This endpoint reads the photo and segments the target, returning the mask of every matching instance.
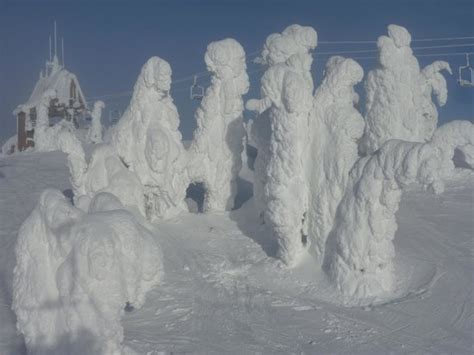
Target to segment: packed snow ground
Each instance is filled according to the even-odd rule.
[[[399,227],[394,241],[397,254],[395,260],[398,286],[395,296],[371,307],[345,307],[338,305],[335,294],[322,273],[314,274],[319,268],[309,259],[290,271],[269,255],[274,255],[277,246],[264,243],[259,237],[258,218],[253,208],[253,199],[248,200],[239,210],[228,213],[200,214],[185,214],[155,226],[153,231],[163,250],[165,274],[161,285],[147,294],[147,300],[142,309],[128,311],[122,322],[125,330],[125,344],[139,353],[206,351],[219,352],[249,352],[364,353],[411,352],[471,353],[473,346],[473,230],[473,213],[474,173],[459,169],[442,195],[431,195],[414,186],[404,193],[398,215]],[[15,243],[19,227],[37,203],[40,194],[46,187],[55,187],[70,196],[69,174],[64,153],[32,153],[0,158],[0,354],[21,354],[26,352],[22,337],[15,333],[15,314],[11,310],[11,290]],[[250,195],[251,183],[242,178],[239,193],[242,198]],[[77,341],[89,341],[90,337],[85,336]]]

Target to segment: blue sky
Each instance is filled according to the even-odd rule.
[[[386,25],[393,23],[407,27],[414,39],[446,37],[474,36],[474,0],[433,0],[287,1],[283,0],[267,1],[225,1],[80,1],[48,1],[0,0],[0,141],[15,133],[15,119],[11,113],[14,108],[28,98],[48,55],[48,35],[52,33],[53,21],[57,21],[60,34],[65,38],[66,67],[77,75],[87,98],[113,94],[115,96],[104,99],[108,109],[125,109],[130,98],[114,94],[130,91],[144,62],[155,54],[169,61],[172,67],[174,81],[205,70],[203,58],[207,44],[211,41],[231,37],[239,41],[248,53],[258,51],[270,33],[277,32],[294,23],[313,26],[317,30],[320,41],[363,40],[376,40],[378,36],[386,33]],[[448,78],[450,92],[447,105],[440,110],[440,122],[457,118],[468,119],[473,117],[474,89],[460,88],[454,76]],[[190,81],[174,84],[172,92],[181,117],[181,131],[186,139],[190,138],[195,125],[193,115],[197,103],[189,100],[188,93]],[[327,55],[317,55],[322,52],[375,49],[375,44],[319,44],[313,68],[316,84],[320,81]],[[419,57],[420,64],[425,65],[437,59],[448,60],[455,71],[464,60],[463,56],[435,57]],[[261,72],[250,73],[251,87],[248,97],[258,97]],[[446,48],[420,51],[415,53],[445,53],[474,51],[473,46],[464,48]],[[376,59],[359,59],[366,72],[376,65]],[[456,42],[421,42],[412,46],[449,45]],[[249,72],[258,71],[259,65],[249,63]],[[346,56],[376,56],[375,52]],[[474,43],[473,39],[455,43]],[[204,78],[200,82],[205,85],[208,79]]]

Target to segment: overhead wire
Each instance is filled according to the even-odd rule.
[[[430,46],[412,47],[412,50],[425,50],[445,48],[461,48],[474,47],[474,43],[460,43],[456,44],[451,44]],[[378,52],[378,49],[358,50],[315,52],[314,57],[342,54],[357,53],[374,53]],[[412,39],[412,42],[452,41],[463,40],[469,40],[474,39],[474,36],[464,36],[460,37],[448,37],[428,38]],[[172,87],[178,84],[188,82],[194,79],[194,77],[201,79],[212,75],[213,74],[207,71],[205,72],[200,72],[173,80]],[[101,99],[105,99],[109,100],[115,98],[129,96],[134,92],[132,91],[125,91],[123,92],[107,94],[91,97],[86,101],[90,102]],[[417,57],[442,56],[451,56],[470,55],[474,54],[473,52],[452,52],[450,53],[427,53],[416,54]],[[318,44],[374,44],[378,41],[356,41],[319,41]],[[246,63],[253,63],[253,60],[257,58],[256,54],[260,54],[261,50],[257,50],[246,54]],[[376,56],[356,56],[352,59],[376,59]],[[189,90],[189,88],[183,88],[185,89],[170,90],[175,93],[183,92]],[[264,68],[252,72],[248,72],[248,74],[264,71]]]

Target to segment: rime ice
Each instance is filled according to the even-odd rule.
[[[223,211],[232,209],[237,190],[236,181],[242,165],[241,155],[245,133],[243,122],[243,104],[242,95],[247,93],[249,85],[246,69],[245,53],[241,45],[233,39],[226,39],[210,43],[205,54],[205,60],[208,70],[212,74],[210,87],[207,88],[205,95],[196,113],[197,126],[190,149],[190,161],[189,170],[192,181],[203,183],[206,189],[206,193],[203,211]]]
[[[438,114],[431,97],[433,93],[436,97],[439,105],[443,106],[446,102],[447,96],[446,81],[439,71],[446,70],[451,73],[448,62],[438,61],[426,67],[420,71],[420,66],[410,47],[411,36],[405,28],[392,24],[388,28],[388,36],[380,36],[377,42],[379,50],[379,67],[369,72],[365,83],[366,93],[366,119],[367,125],[361,147],[363,153],[370,154],[377,150],[384,142],[390,139],[398,139],[415,142],[428,142],[437,126]]]
[[[178,112],[169,93],[171,82],[171,68],[165,60],[157,57],[151,57],[143,67],[135,85],[131,101],[125,113],[118,123],[112,135],[112,143],[121,158],[132,172],[136,174],[144,188],[145,196],[146,214],[149,219],[153,220],[172,217],[187,209],[184,202],[188,178],[186,174],[186,164],[187,156],[178,130],[179,122]]]
[[[21,227],[16,248],[17,265],[14,271],[13,308],[17,316],[19,331],[24,334],[28,351],[32,353],[100,353],[108,354],[121,352],[123,331],[120,320],[127,302],[137,308],[143,305],[146,292],[158,284],[162,276],[161,251],[150,233],[133,218],[113,195],[106,193],[98,194],[91,204],[93,208],[88,214],[72,206],[58,190],[47,189],[43,192],[36,207]]]
[[[261,61],[269,67],[262,78],[261,100],[250,100],[247,104],[247,108],[262,114],[256,121],[254,125],[258,132],[255,139],[259,151],[255,165],[255,194],[257,208],[263,209],[263,219],[270,233],[278,242],[278,257],[288,265],[296,264],[305,247],[307,235],[308,184],[304,172],[304,150],[309,140],[308,117],[312,104],[313,83],[310,70],[312,62],[311,50],[315,48],[317,43],[317,33],[310,27],[291,25],[280,34],[273,34],[268,37],[262,52]],[[269,133],[264,131],[271,128]]]

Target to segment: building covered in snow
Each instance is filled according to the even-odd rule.
[[[57,51],[56,27],[55,25],[54,44],[54,53],[52,53],[51,42],[50,37],[50,54],[49,59],[46,63],[45,69],[40,71],[40,76],[28,100],[24,103],[17,106],[13,113],[16,117],[17,121],[17,150],[21,151],[34,146],[34,135],[38,111],[40,105],[45,97],[46,93],[55,92],[54,98],[49,101],[48,112],[49,124],[52,125],[59,120],[64,119],[73,123],[77,128],[79,116],[81,117],[86,113],[87,105],[84,95],[76,75],[65,69],[64,62],[64,46],[62,46],[62,61],[60,62],[58,58]]]

